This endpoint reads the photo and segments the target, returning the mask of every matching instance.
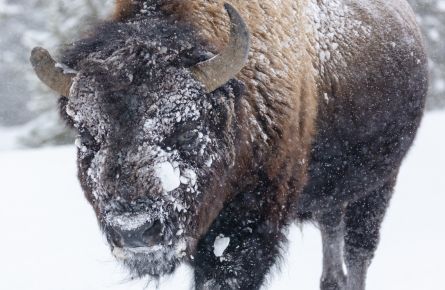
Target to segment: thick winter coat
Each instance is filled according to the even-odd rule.
[[[94,208],[115,256],[137,276],[157,277],[172,272],[179,263],[186,262],[195,268],[196,289],[257,289],[263,284],[265,276],[277,259],[287,226],[293,221],[312,220],[318,224],[322,233],[324,258],[321,289],[365,289],[366,272],[378,243],[380,225],[388,204],[401,162],[412,142],[422,115],[427,84],[426,59],[421,37],[411,10],[405,1],[337,0],[233,0],[229,6],[218,0],[119,0],[112,20],[98,26],[63,52],[64,73],[44,49],[35,48],[31,59],[38,75],[45,83],[61,94],[61,111],[68,122],[79,131],[78,146],[79,177],[86,196]],[[342,270],[343,261],[347,267],[347,276]]]

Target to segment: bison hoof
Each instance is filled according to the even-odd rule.
[[[320,285],[320,289],[323,290],[346,290],[346,276],[343,274],[339,275],[338,275],[326,277],[322,277]]]

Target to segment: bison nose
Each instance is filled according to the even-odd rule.
[[[114,227],[110,229],[110,237],[113,244],[118,247],[131,248],[144,247],[148,247],[160,244],[162,241],[162,225],[159,221],[155,221],[150,223],[146,223],[139,227],[130,230]]]

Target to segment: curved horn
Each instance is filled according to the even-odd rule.
[[[250,34],[247,26],[243,19],[235,8],[226,2],[224,6],[231,20],[231,30],[229,43],[225,49],[219,54],[210,59],[197,64],[191,68],[191,70],[196,79],[202,82],[205,86],[208,92],[212,92],[227,82],[243,68],[247,60],[250,46]]]
[[[36,47],[32,50],[30,60],[32,65],[39,79],[44,83],[50,88],[58,93],[63,96],[69,96],[69,92],[73,82],[72,78],[76,75],[73,72],[65,73],[63,68],[57,65],[56,61],[54,60],[46,49],[40,47]]]

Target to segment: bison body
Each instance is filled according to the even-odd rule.
[[[229,1],[234,6],[226,5],[229,19],[220,0],[168,0],[126,1],[119,1],[113,19],[96,27],[90,34],[64,50],[61,62],[72,69],[63,73],[43,50],[34,50],[32,60],[40,79],[63,95],[60,100],[62,116],[79,131],[78,146],[79,177],[86,196],[94,208],[114,255],[127,266],[135,276],[158,277],[172,272],[180,262],[187,262],[195,269],[195,289],[259,289],[265,276],[279,256],[287,227],[293,221],[312,220],[319,225],[323,240],[323,260],[322,289],[360,290],[365,288],[366,272],[378,243],[380,225],[389,202],[401,162],[412,142],[422,115],[427,84],[426,57],[413,13],[404,1],[291,0],[275,1]],[[342,269],[343,262],[347,267],[347,276]]]

